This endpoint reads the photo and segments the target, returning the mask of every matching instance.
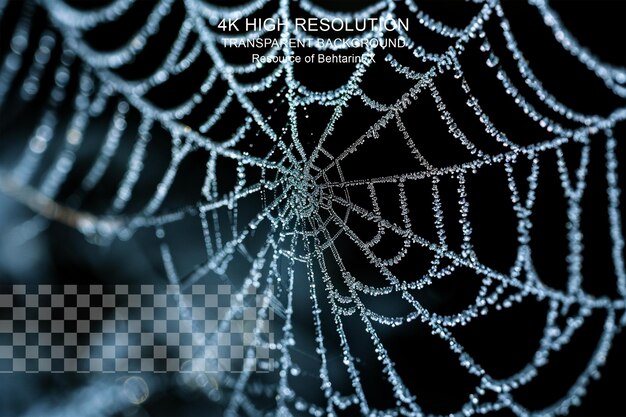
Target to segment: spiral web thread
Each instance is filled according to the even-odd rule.
[[[40,4],[25,3],[0,71],[0,102],[4,104],[12,86],[18,83],[22,101],[30,102],[39,92],[42,75],[53,71],[55,82],[50,91],[48,102],[21,158],[11,170],[1,172],[2,189],[30,206],[39,215],[21,227],[26,234],[38,234],[50,219],[66,223],[96,242],[105,243],[117,238],[130,239],[139,229],[153,229],[160,244],[163,263],[170,282],[190,285],[212,274],[230,278],[232,264],[249,265],[241,281],[241,292],[252,284],[271,299],[259,315],[274,307],[282,318],[280,342],[269,346],[276,351],[278,372],[268,400],[277,415],[288,415],[294,410],[315,415],[332,414],[355,405],[363,415],[423,415],[418,399],[406,387],[374,326],[402,326],[411,321],[421,321],[457,355],[460,365],[480,381],[458,414],[473,415],[506,408],[518,415],[565,414],[584,397],[590,379],[598,377],[615,335],[625,324],[626,281],[614,127],[626,118],[626,107],[617,108],[610,115],[582,114],[559,102],[535,76],[514,37],[499,0],[479,1],[479,11],[465,28],[454,28],[432,18],[410,0],[402,5],[412,13],[413,22],[451,42],[443,53],[428,52],[400,28],[395,35],[405,39],[415,63],[428,69],[418,72],[388,53],[382,63],[357,63],[345,84],[332,91],[316,92],[305,87],[296,77],[292,63],[284,62],[269,71],[262,65],[227,63],[219,47],[224,37],[213,29],[222,18],[243,18],[273,7],[273,16],[288,20],[296,7],[318,18],[394,18],[399,3],[382,0],[354,14],[336,14],[305,0],[299,2],[256,0],[242,6],[220,7],[197,0],[184,0],[185,15],[173,46],[160,66],[142,81],[127,81],[115,71],[134,60],[147,46],[174,5],[174,0],[158,0],[145,22],[128,43],[106,53],[94,49],[82,38],[85,32],[121,18],[133,5],[133,0],[117,0],[96,10],[78,10],[60,1],[41,1],[52,25],[33,38],[31,24]],[[453,336],[451,329],[529,299],[547,302],[549,306],[541,342],[531,361],[520,371],[503,380],[490,376]],[[466,180],[487,166],[504,170],[517,223],[517,256],[508,273],[502,273],[481,262],[474,249]],[[591,141],[604,137],[609,225],[618,298],[592,296],[582,289],[581,199],[585,191]],[[556,155],[556,167],[567,203],[568,279],[565,290],[549,288],[535,271],[530,247],[535,197],[543,166],[542,154]],[[531,411],[515,400],[515,389],[532,381],[594,311],[604,311],[606,320],[594,354],[566,395],[545,410]],[[512,102],[553,139],[524,146],[513,141],[490,120],[467,82],[460,57],[470,48],[478,48],[486,66],[485,72],[495,76]],[[324,404],[307,403],[291,386],[290,379],[298,377],[299,369],[290,354],[299,345],[292,328],[294,286],[309,285]],[[470,157],[463,163],[441,166],[429,161],[405,126],[413,104],[431,97],[452,138]],[[383,410],[372,409],[362,387],[357,358],[353,355],[344,326],[347,316],[359,317],[375,350],[398,406]],[[350,179],[341,166],[359,158],[359,151],[369,143],[383,140],[390,129],[399,134],[414,161],[415,171],[364,179]],[[458,314],[440,315],[423,306],[413,294],[465,267],[482,279],[477,298]],[[600,62],[575,40],[544,0],[530,0],[558,43],[597,76],[615,96],[626,99],[626,71]],[[78,210],[82,198],[101,183],[128,127],[127,116],[134,109],[142,116],[126,169],[107,211],[99,215]],[[117,103],[99,152],[69,203],[57,201],[58,192],[72,170],[89,122],[102,114],[109,103]],[[171,138],[171,161],[150,199],[139,213],[125,210],[143,173],[154,130],[161,129]],[[209,155],[200,201],[175,210],[161,210],[185,158],[200,151]],[[486,152],[462,132],[435,82],[449,73],[457,80],[467,105],[499,152]],[[146,98],[149,93],[208,57],[211,67],[199,90],[174,108],[162,109]],[[203,231],[206,260],[185,273],[178,271],[167,233],[189,219],[197,220]],[[253,357],[248,368],[238,375],[224,376],[223,384],[231,389],[226,404],[231,413],[254,416],[263,414],[254,387]],[[372,65],[386,65],[411,85],[395,102],[386,105],[370,97],[362,81]],[[320,319],[321,297],[328,299],[352,393],[336,389],[329,374],[327,338]],[[359,105],[378,116],[339,153],[327,149],[346,108]],[[414,233],[411,203],[405,191],[417,183],[429,184],[436,240]],[[367,285],[352,270],[335,243],[339,236],[345,236],[378,272],[380,286]],[[331,116],[311,150],[307,152],[298,131],[299,117],[314,106],[332,109]],[[484,27],[494,20],[505,39],[506,51],[514,60],[518,74],[536,97],[526,98],[503,67]],[[449,209],[440,197],[440,181],[454,182],[463,243],[458,248],[449,244],[444,218]],[[429,270],[420,278],[407,283],[391,272],[414,247],[426,250],[431,260]],[[255,96],[267,92],[286,106],[287,124],[277,129],[257,106]],[[403,316],[387,316],[370,309],[364,299],[393,295],[412,310]],[[402,221],[390,220],[379,204],[377,190],[395,186]],[[185,122],[219,86],[224,91],[220,101],[199,124]],[[220,166],[225,159],[235,164],[236,180],[232,190],[222,191]],[[225,120],[240,120],[227,140],[212,138],[212,128]],[[403,242],[396,254],[380,256],[377,245],[387,235]],[[67,100],[73,100],[73,114],[67,127],[57,136],[60,107]],[[378,230],[372,239],[366,240],[352,224],[354,217]],[[296,31],[291,24],[281,34],[287,38],[307,39],[312,35]],[[47,167],[44,156],[55,139],[63,143]],[[564,149],[578,143],[581,155],[566,162]],[[522,161],[531,167],[523,185],[516,174]],[[266,51],[267,56],[292,55],[287,45]],[[369,205],[351,202],[350,192],[368,195]],[[245,207],[251,199],[262,203],[258,211],[247,217]],[[390,34],[380,30],[359,35],[368,39],[383,39]],[[38,44],[31,62],[22,62],[30,43]],[[79,83],[74,96],[67,96],[72,79]],[[253,251],[249,242],[261,236],[263,242]],[[46,172],[37,184],[32,184],[36,170]],[[251,39],[265,35],[258,32],[239,36]],[[233,109],[245,112],[243,117],[230,116]],[[22,78],[17,75],[24,64],[29,68]],[[540,100],[544,113],[530,103]],[[373,47],[366,47],[364,57],[374,52]],[[243,152],[241,144],[255,143]]]

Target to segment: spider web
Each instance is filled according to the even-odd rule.
[[[431,337],[441,340],[474,383],[455,415],[485,414],[504,409],[521,416],[564,414],[580,402],[591,379],[598,378],[615,335],[625,326],[626,278],[618,176],[618,143],[613,132],[626,117],[626,70],[600,62],[571,35],[548,4],[540,0],[529,1],[563,49],[590,70],[621,103],[600,114],[579,112],[560,102],[538,79],[518,44],[502,4],[495,0],[465,4],[469,18],[459,28],[438,20],[412,1],[377,1],[356,12],[332,12],[308,0],[257,0],[235,6],[219,6],[198,0],[143,2],[116,0],[93,10],[58,1],[24,2],[0,70],[0,102],[5,105],[14,88],[26,104],[43,94],[48,100],[23,153],[0,177],[1,188],[38,214],[20,227],[20,235],[30,238],[44,230],[51,219],[78,229],[89,241],[105,245],[149,231],[157,241],[167,280],[186,286],[205,280],[226,280],[244,290],[254,285],[272,301],[260,313],[276,310],[279,343],[268,345],[275,352],[278,373],[255,374],[253,355],[242,373],[219,375],[226,415],[337,415],[348,409],[363,415],[425,415],[419,394],[412,391],[384,341],[390,329],[424,325]],[[380,59],[355,64],[336,87],[308,88],[305,75],[292,63],[256,65],[220,46],[228,36],[216,29],[220,19],[266,16],[288,20],[297,15],[349,19],[411,17],[411,24],[438,40],[432,50],[421,45],[420,33],[372,31],[358,36],[362,39],[402,38],[409,45],[404,50],[363,48],[357,52]],[[518,371],[496,377],[460,340],[455,331],[488,316],[535,301],[545,306],[537,348]],[[615,296],[593,295],[585,290],[583,275],[583,202],[595,152],[604,158],[605,199]],[[564,395],[541,410],[528,409],[516,396],[516,391],[534,381],[588,320],[597,313],[604,318],[595,349]],[[510,235],[515,247],[511,265],[493,267],[480,250],[480,228],[473,224],[475,179],[483,173],[501,178],[515,225]],[[543,180],[557,178],[563,198],[567,280],[556,286],[537,271],[533,241],[545,238],[534,213]],[[533,125],[536,141],[502,129],[471,76],[477,65],[520,116]],[[442,313],[428,296],[434,287],[457,276],[476,280],[477,286],[458,311]],[[302,391],[298,325],[310,320],[320,397],[310,400]],[[364,343],[374,352],[375,364],[392,399],[383,407],[372,405],[360,359]],[[129,16],[141,23],[120,45],[99,49],[96,39]],[[384,72],[399,88],[383,93],[369,80]],[[436,121],[448,132],[424,138],[421,124]],[[107,125],[99,147],[88,127],[103,118]],[[81,151],[92,157],[78,182],[69,174],[77,171]],[[285,38],[317,39],[289,25],[280,35]],[[297,53],[285,45],[260,52],[269,57]],[[161,169],[159,176],[149,169],[153,147],[168,157],[154,157]],[[50,24],[39,30],[34,23],[44,9]],[[248,40],[273,35],[261,31],[237,35]],[[451,93],[462,98],[464,110],[450,102]],[[338,350],[341,372],[330,358]],[[395,162],[361,165],[387,157]],[[364,331],[358,338],[352,333],[356,325]],[[145,64],[150,53],[159,59]],[[164,24],[176,28],[162,34]],[[60,115],[70,108],[68,121]],[[5,1],[0,8],[17,7]]]

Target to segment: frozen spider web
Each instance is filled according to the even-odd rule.
[[[219,375],[225,395],[218,399],[228,415],[425,415],[419,392],[413,392],[406,381],[417,376],[403,373],[384,341],[389,328],[427,328],[429,337],[439,339],[474,383],[463,404],[445,415],[471,415],[503,410],[520,416],[566,414],[581,401],[591,380],[598,377],[616,334],[626,325],[626,278],[618,176],[618,143],[613,132],[626,118],[626,70],[600,62],[571,35],[545,0],[529,2],[562,49],[585,66],[621,104],[601,114],[586,114],[561,103],[538,79],[517,42],[501,1],[493,0],[465,4],[472,16],[459,28],[436,19],[411,0],[374,2],[355,12],[333,12],[308,0],[256,0],[234,6],[219,6],[200,0],[141,2],[117,0],[89,9],[61,1],[3,2],[0,9],[21,8],[0,69],[0,102],[5,108],[15,94],[25,105],[44,95],[46,102],[29,137],[26,149],[0,172],[0,188],[38,214],[20,227],[21,236],[35,236],[53,220],[75,228],[91,242],[107,245],[116,240],[129,240],[146,231],[157,241],[167,281],[187,286],[208,280],[229,281],[242,290],[254,285],[271,300],[258,314],[276,310],[277,343],[268,344],[275,354],[276,373],[253,373],[253,357],[242,373]],[[358,34],[359,39],[403,38],[409,46],[402,50],[368,47],[352,51],[379,58],[354,65],[333,88],[307,87],[306,74],[290,62],[256,66],[220,47],[225,36],[216,28],[220,19],[262,16],[290,20],[294,15],[349,19],[409,17],[413,26],[437,39],[438,48],[428,49],[415,33],[375,31]],[[518,371],[495,377],[456,336],[457,329],[531,301],[545,306],[542,329],[535,351]],[[592,295],[585,290],[582,209],[594,154],[602,157],[602,202],[607,218],[615,295]],[[602,315],[603,323],[595,348],[566,392],[543,409],[530,409],[517,396],[517,390],[532,383],[593,315]],[[481,228],[474,223],[475,179],[482,174],[499,178],[515,225],[508,237],[516,248],[509,266],[492,266],[477,249]],[[560,216],[565,232],[567,280],[560,286],[552,285],[535,267],[534,241],[544,238],[534,212],[542,182],[556,179],[564,202]],[[477,67],[540,138],[522,141],[485,109],[479,83],[468,74]],[[440,283],[453,287],[458,274],[476,279],[479,285],[458,311],[441,313],[421,295]],[[364,345],[373,352],[380,385],[391,397],[386,406],[373,405],[360,355]],[[304,346],[295,324],[307,320],[316,370],[305,371],[300,353]],[[123,42],[104,48],[93,46],[116,24],[135,26]],[[399,87],[378,99],[369,75],[384,73]],[[288,25],[279,36],[304,40],[316,37]],[[444,128],[436,136],[420,135],[421,125],[435,121]],[[296,53],[286,45],[261,51],[266,56],[286,56]],[[236,36],[254,39],[272,35],[261,31]],[[96,122],[106,127],[104,136],[88,130]],[[461,99],[464,109],[449,102],[452,93]],[[89,158],[88,169],[80,169],[81,154]],[[421,106],[431,108],[431,118],[422,117]],[[312,399],[302,391],[318,390]],[[352,331],[357,325],[362,331],[357,338]]]

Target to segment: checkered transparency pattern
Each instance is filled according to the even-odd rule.
[[[256,371],[272,370],[269,345],[274,342],[270,326],[273,317],[271,309],[267,317],[258,313],[267,303],[264,296],[257,294],[252,286],[243,293],[233,291],[231,285],[193,285],[188,291],[177,285],[18,285],[0,287],[0,372],[241,372],[245,361]]]

